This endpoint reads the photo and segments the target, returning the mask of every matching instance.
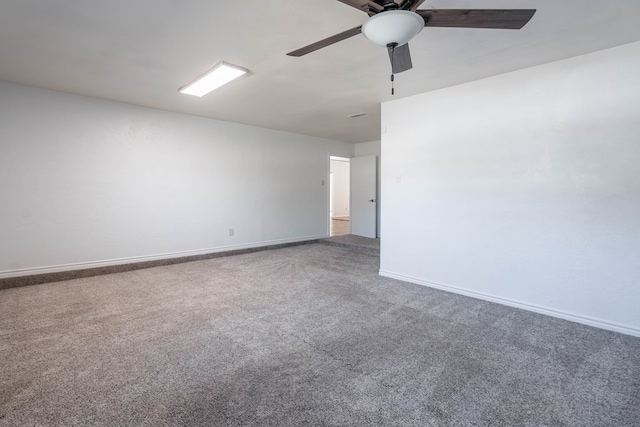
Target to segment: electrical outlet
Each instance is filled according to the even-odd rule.
[[[235,229],[231,228],[229,230],[229,236],[234,236],[234,230]]]

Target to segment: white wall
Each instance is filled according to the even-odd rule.
[[[640,42],[608,50],[503,75],[384,104],[382,110],[387,133],[382,135],[384,216],[380,274],[509,304],[629,334],[640,335]]]
[[[348,217],[350,214],[349,208],[350,186],[350,165],[348,160],[344,161],[338,160],[330,160],[330,171],[333,175],[333,195],[333,210],[332,217]]]
[[[377,197],[376,195],[377,203],[377,232],[376,237],[381,238],[381,205],[382,201],[381,186],[381,175],[382,171],[381,166],[381,140],[373,141],[355,144],[355,156],[364,156],[373,155],[377,156],[377,169],[378,173],[377,186]]]
[[[381,143],[380,139],[375,141],[372,141],[360,143],[355,143],[355,156],[362,156],[373,155],[380,156],[381,152]]]
[[[35,273],[200,253],[322,237],[327,235],[328,188],[321,183],[328,180],[327,153],[353,156],[353,144],[339,142],[167,112],[5,83],[0,83],[0,278]],[[229,228],[235,229],[235,236],[229,236]]]

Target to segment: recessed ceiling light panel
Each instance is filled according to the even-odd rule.
[[[210,71],[179,90],[182,93],[201,97],[216,89],[245,74],[249,71],[245,69],[225,62],[218,62]]]

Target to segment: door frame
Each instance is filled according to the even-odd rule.
[[[326,211],[325,216],[327,221],[326,226],[326,232],[328,237],[330,237],[331,231],[331,214],[330,210],[331,200],[331,181],[330,177],[331,169],[331,158],[335,157],[343,159],[347,159],[350,164],[353,155],[338,154],[329,152],[327,156],[326,173]],[[351,200],[349,196],[349,212],[351,209]],[[349,232],[351,235],[351,221],[349,221]],[[351,194],[351,185],[349,185],[349,191]]]

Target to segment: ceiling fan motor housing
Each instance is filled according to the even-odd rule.
[[[404,45],[419,33],[424,27],[425,23],[424,18],[414,12],[402,10],[389,10],[376,14],[369,18],[362,27],[362,32],[367,39],[380,46],[385,47],[391,44]]]

